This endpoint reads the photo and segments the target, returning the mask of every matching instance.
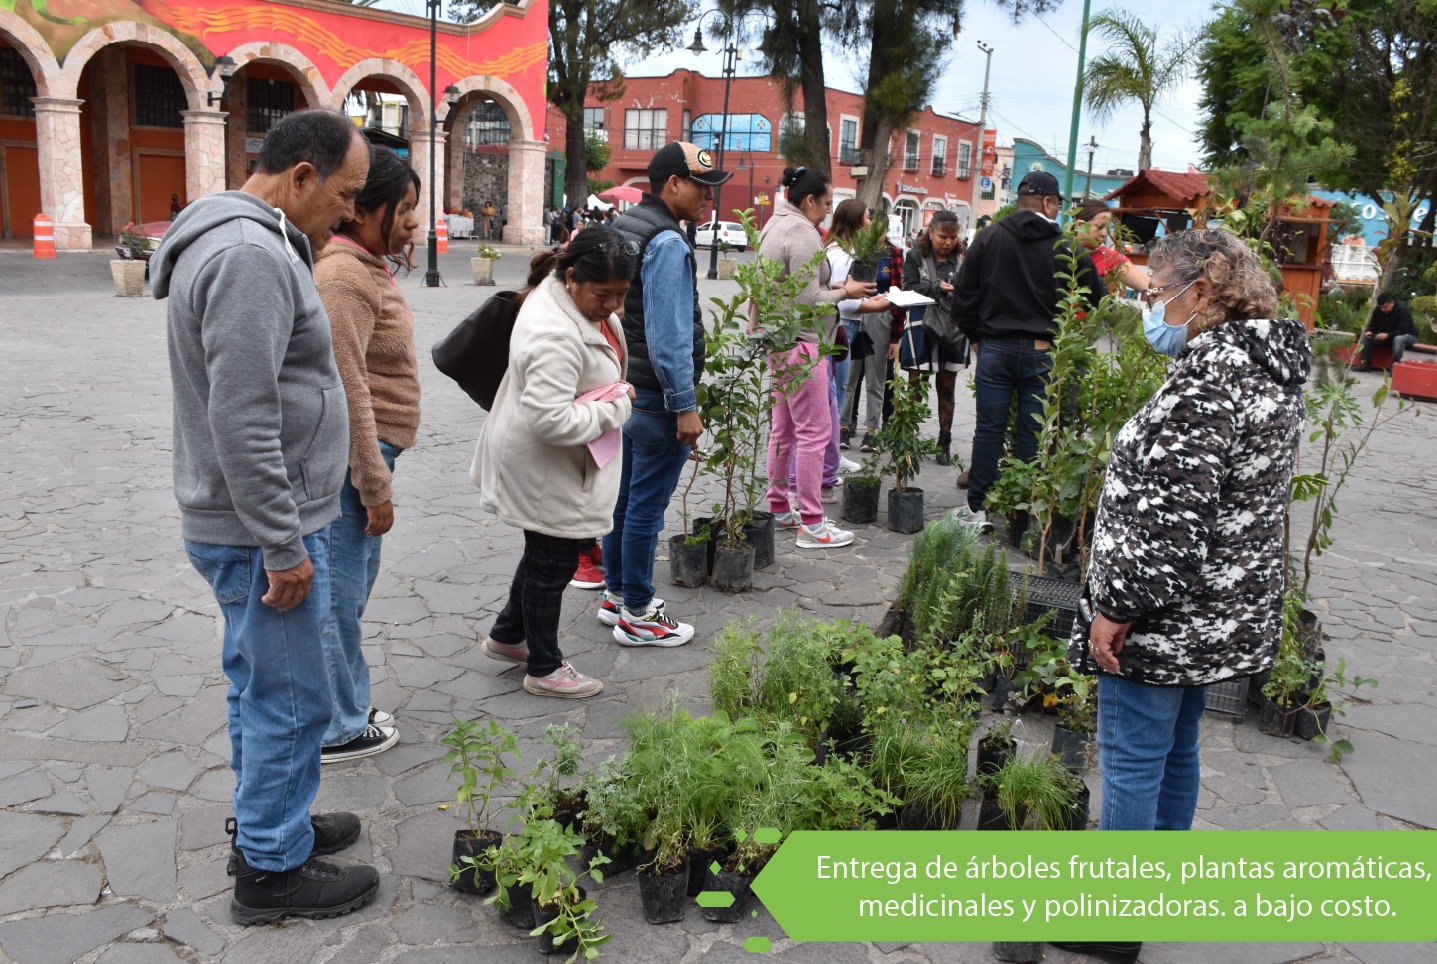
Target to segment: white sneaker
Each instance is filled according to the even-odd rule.
[[[959,523],[975,529],[980,532],[993,532],[993,525],[988,521],[984,510],[973,511],[965,504],[949,512],[949,518]]]
[[[861,468],[860,464],[840,455],[840,461],[838,467],[839,473],[849,473],[857,471]]]
[[[647,613],[635,614],[623,607],[620,620],[614,628],[613,636],[621,645],[633,647],[653,646],[667,648],[680,646],[690,641],[694,635],[694,627],[674,620],[665,614],[662,605],[651,604]]]
[[[800,514],[796,511],[791,510],[781,514],[775,514],[774,519],[774,526],[776,530],[794,530],[799,528],[802,524]]]
[[[612,627],[618,626],[622,615],[622,599],[605,590],[600,593],[600,603],[597,614],[598,621],[605,626]],[[664,600],[658,597],[654,597],[651,601],[651,608],[662,610],[665,604]]]
[[[825,518],[815,526],[801,525],[797,532],[796,545],[802,549],[834,548],[850,545],[854,540],[853,532],[839,528]]]

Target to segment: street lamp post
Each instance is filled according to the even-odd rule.
[[[429,231],[427,241],[427,269],[422,284],[426,287],[439,287],[442,283],[437,263],[438,243],[435,219],[437,214],[436,199],[436,135],[437,117],[436,75],[437,21],[443,0],[426,0],[430,21],[430,72],[429,85],[430,103],[429,126],[429,169],[428,173],[429,197]],[[444,91],[446,105],[452,109],[461,94],[458,88],[450,84]]]

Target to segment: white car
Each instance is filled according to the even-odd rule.
[[[699,226],[696,233],[696,246],[703,248],[712,248],[715,243],[715,233],[719,244],[727,244],[730,249],[738,251],[746,251],[748,239],[741,224],[737,222],[721,221],[705,223]],[[714,230],[717,223],[717,232]]]

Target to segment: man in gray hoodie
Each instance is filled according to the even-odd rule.
[[[324,244],[341,219],[354,217],[354,199],[366,181],[370,147],[341,114],[321,109],[291,113],[271,129],[260,152],[257,171],[240,190],[201,197],[176,218],[151,262],[154,296],[165,300],[173,390],[174,480],[187,556],[213,589],[224,620],[223,667],[230,680],[228,717],[235,782],[230,875],[237,877],[231,911],[239,924],[263,923],[289,915],[320,918],[346,913],[371,900],[379,884],[374,868],[313,859],[348,847],[361,832],[357,816],[342,813],[309,815],[320,777],[321,743],[332,704],[320,633],[330,603],[325,528],[339,513],[339,495],[348,457],[347,405],[330,342],[330,326],[312,276],[313,251]]]

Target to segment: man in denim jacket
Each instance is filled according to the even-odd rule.
[[[603,543],[608,588],[597,614],[621,645],[674,647],[692,640],[694,628],[667,617],[662,600],[654,597],[653,562],[665,511],[692,447],[704,429],[697,412],[695,389],[702,375],[706,345],[696,286],[696,260],[680,221],[698,222],[713,200],[713,189],[733,176],[715,169],[708,151],[677,140],[658,150],[649,165],[650,192],[615,221],[613,227],[642,251],[641,269],[626,298],[623,321],[629,355],[628,379],[636,391],[633,412],[623,431],[623,469],[613,528]]]

